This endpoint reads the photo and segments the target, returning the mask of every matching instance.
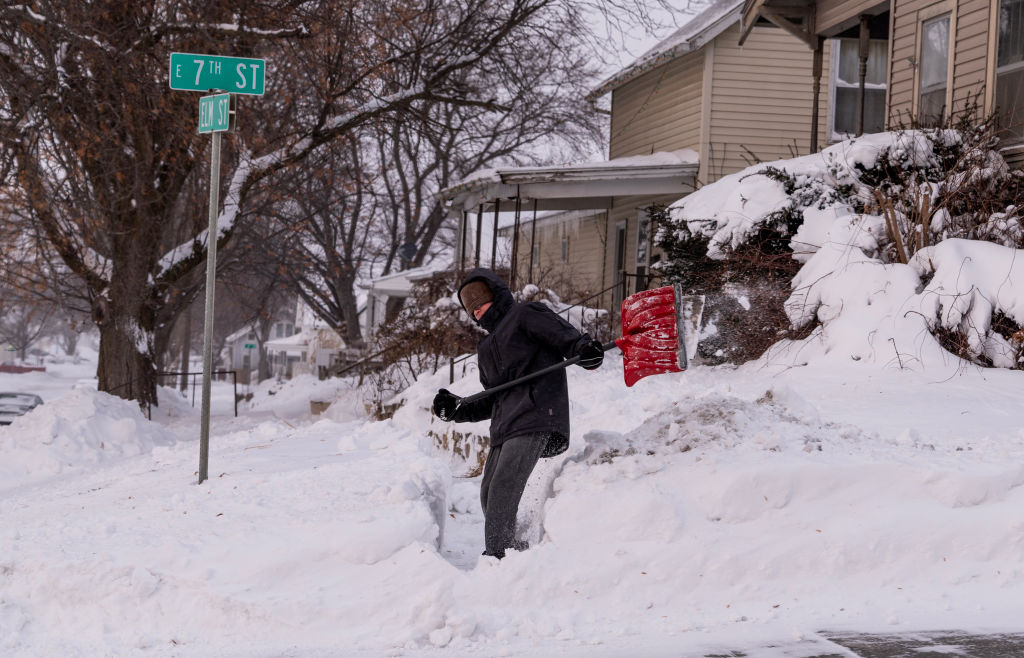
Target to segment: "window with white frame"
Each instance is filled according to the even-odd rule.
[[[1013,142],[1024,142],[1024,0],[999,0],[995,97],[996,108],[999,113],[1001,126],[1004,130],[1003,137]]]
[[[936,126],[941,124],[946,117],[946,100],[949,62],[950,16],[947,14],[922,22],[921,41],[918,108],[917,114],[919,123],[923,126]]]
[[[860,62],[859,41],[855,39],[833,39],[831,75],[832,94],[831,131],[833,140],[839,140],[857,134],[860,85]],[[887,54],[888,42],[884,40],[869,40],[865,80],[863,132],[868,134],[885,130]]]

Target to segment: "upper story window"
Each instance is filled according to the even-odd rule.
[[[996,109],[999,112],[1004,139],[1015,142],[1024,141],[1024,0],[1000,0],[998,23],[998,31],[995,96]]]
[[[839,140],[858,133],[858,116],[860,85],[860,64],[859,43],[858,39],[835,39],[833,43],[832,55],[831,80],[833,96],[831,123],[832,140]],[[884,40],[870,40],[869,44],[865,79],[863,132],[868,134],[885,130],[887,54],[888,43]]]
[[[922,22],[919,79],[919,93],[917,114],[919,123],[923,126],[936,126],[941,124],[946,117],[946,101],[949,65],[950,16],[948,14]]]

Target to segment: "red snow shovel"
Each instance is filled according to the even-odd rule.
[[[637,293],[624,300],[621,307],[622,336],[614,342],[623,353],[625,384],[630,387],[643,377],[656,374],[686,371],[689,359],[696,353],[697,339],[704,300],[703,296],[682,296],[679,286],[667,286]]]
[[[655,374],[686,371],[689,359],[695,354],[704,300],[704,296],[682,296],[680,286],[667,286],[637,293],[626,298],[621,304],[622,337],[602,345],[604,352],[618,346],[623,354],[625,384],[630,387],[643,377]],[[576,356],[516,379],[462,398],[458,406],[478,400],[554,371],[565,368],[578,362],[580,357]]]

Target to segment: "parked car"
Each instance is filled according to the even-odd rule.
[[[42,398],[36,394],[19,392],[0,392],[0,425],[8,425],[12,422],[14,418],[25,414],[43,403]]]

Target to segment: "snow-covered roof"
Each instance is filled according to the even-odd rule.
[[[603,81],[588,94],[588,99],[596,99],[631,80],[680,56],[698,50],[738,20],[740,17],[743,0],[713,0],[707,8],[668,37],[641,56],[631,64]]]
[[[451,268],[449,261],[442,263],[436,263],[388,274],[372,279],[367,283],[360,283],[360,287],[375,293],[393,296],[407,296],[415,282],[430,278],[436,272]]]
[[[269,340],[264,344],[267,350],[272,350],[296,352],[308,349],[309,344],[314,335],[311,331],[304,330],[289,336]]]
[[[681,196],[693,190],[693,179],[699,166],[699,155],[691,148],[597,161],[593,161],[561,166],[523,167],[481,170],[470,175],[458,183],[439,192],[439,196],[451,202],[453,209],[475,209],[479,203],[492,203],[496,200],[520,198],[538,202],[538,210],[565,210],[587,208],[607,208],[611,197],[677,193]]]
[[[247,324],[228,336],[225,340],[226,343],[232,343],[248,335],[249,333],[254,331],[254,326],[251,324]]]

